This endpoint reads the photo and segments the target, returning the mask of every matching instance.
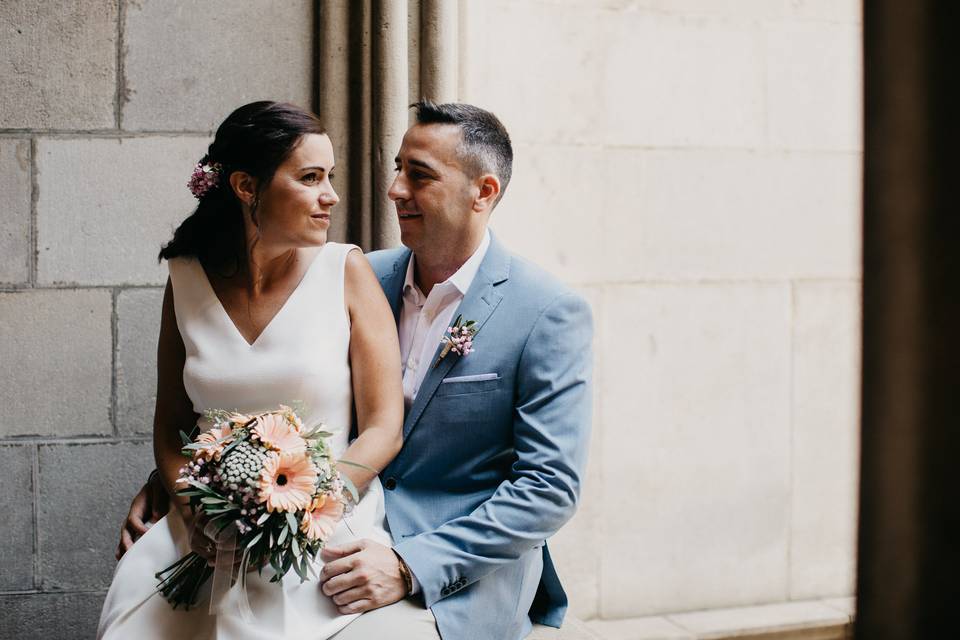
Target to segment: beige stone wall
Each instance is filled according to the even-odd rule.
[[[491,108],[503,118],[516,142],[515,176],[494,217],[494,229],[507,244],[577,286],[592,302],[597,323],[595,421],[590,470],[581,511],[553,543],[576,612],[585,617],[624,617],[851,594],[853,587],[858,443],[861,125],[860,7],[857,0],[467,0],[465,99]]]
[[[590,467],[581,512],[551,543],[578,615],[608,618],[849,594],[853,575],[859,322],[860,34],[858,3],[849,0],[463,0],[461,96],[501,114],[516,142],[515,178],[493,221],[501,240],[582,290],[594,307],[597,329],[595,426]],[[153,463],[149,438],[154,389],[154,351],[164,270],[155,261],[157,249],[192,206],[185,184],[191,164],[203,154],[212,127],[237,105],[262,96],[312,104],[316,4],[308,0],[74,0],[57,5],[11,0],[0,3],[0,465],[5,541],[0,550],[0,638],[90,638],[111,573],[117,526],[131,494]]]
[[[5,0],[0,5],[0,391],[0,510],[4,540],[0,549],[0,638],[93,638],[104,592],[112,576],[119,526],[131,497],[154,463],[150,438],[154,400],[156,343],[165,270],[155,259],[159,248],[194,205],[185,186],[193,163],[204,154],[213,127],[238,105],[266,97],[312,106],[315,5],[311,0],[134,0],[75,0],[53,3]]]

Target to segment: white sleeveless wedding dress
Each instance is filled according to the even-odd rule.
[[[344,264],[352,245],[328,243],[321,248],[285,304],[251,345],[243,338],[217,298],[201,265],[194,259],[177,258],[169,261],[177,324],[185,346],[184,384],[195,411],[201,414],[208,409],[224,409],[252,413],[274,409],[281,403],[298,407],[306,426],[322,421],[333,434],[330,442],[337,457],[347,448],[352,412],[351,376],[348,357],[350,328],[344,300]],[[189,552],[188,533],[180,515],[174,511],[149,529],[120,560],[103,607],[97,637],[106,640],[128,639],[227,640],[319,640],[329,638],[358,616],[340,616],[331,600],[321,592],[315,579],[303,583],[292,569],[280,584],[269,582],[273,570],[248,574],[246,590],[254,619],[243,621],[235,605],[238,590],[235,586],[225,599],[225,614],[209,614],[210,579],[197,606],[187,611],[181,607],[175,610],[156,590],[156,573]],[[329,543],[337,544],[368,537],[390,546],[390,535],[386,532],[382,488],[376,477],[358,504],[339,526]],[[323,563],[317,558],[317,573]]]

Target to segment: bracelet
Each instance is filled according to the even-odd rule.
[[[404,560],[396,550],[392,549],[399,562],[399,569],[400,575],[404,582],[407,595],[413,592],[413,583],[410,571]]]

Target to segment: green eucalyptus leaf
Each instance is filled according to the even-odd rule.
[[[252,548],[258,541],[262,539],[264,532],[260,531],[247,543],[246,548]]]
[[[285,514],[287,524],[291,533],[295,534],[298,529],[298,526],[295,518],[293,514],[287,511]]]

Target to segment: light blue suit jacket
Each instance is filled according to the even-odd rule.
[[[474,351],[463,358],[451,353],[427,373],[403,424],[404,448],[382,473],[387,517],[396,548],[418,578],[426,605],[432,609],[442,637],[448,640],[511,640],[526,637],[535,622],[559,628],[568,603],[545,542],[575,513],[589,440],[592,319],[588,305],[581,297],[538,268],[506,252],[494,237],[476,276],[457,311],[465,320],[475,320],[479,329],[473,341]],[[367,254],[398,320],[402,305],[402,288],[411,251],[403,247]]]

